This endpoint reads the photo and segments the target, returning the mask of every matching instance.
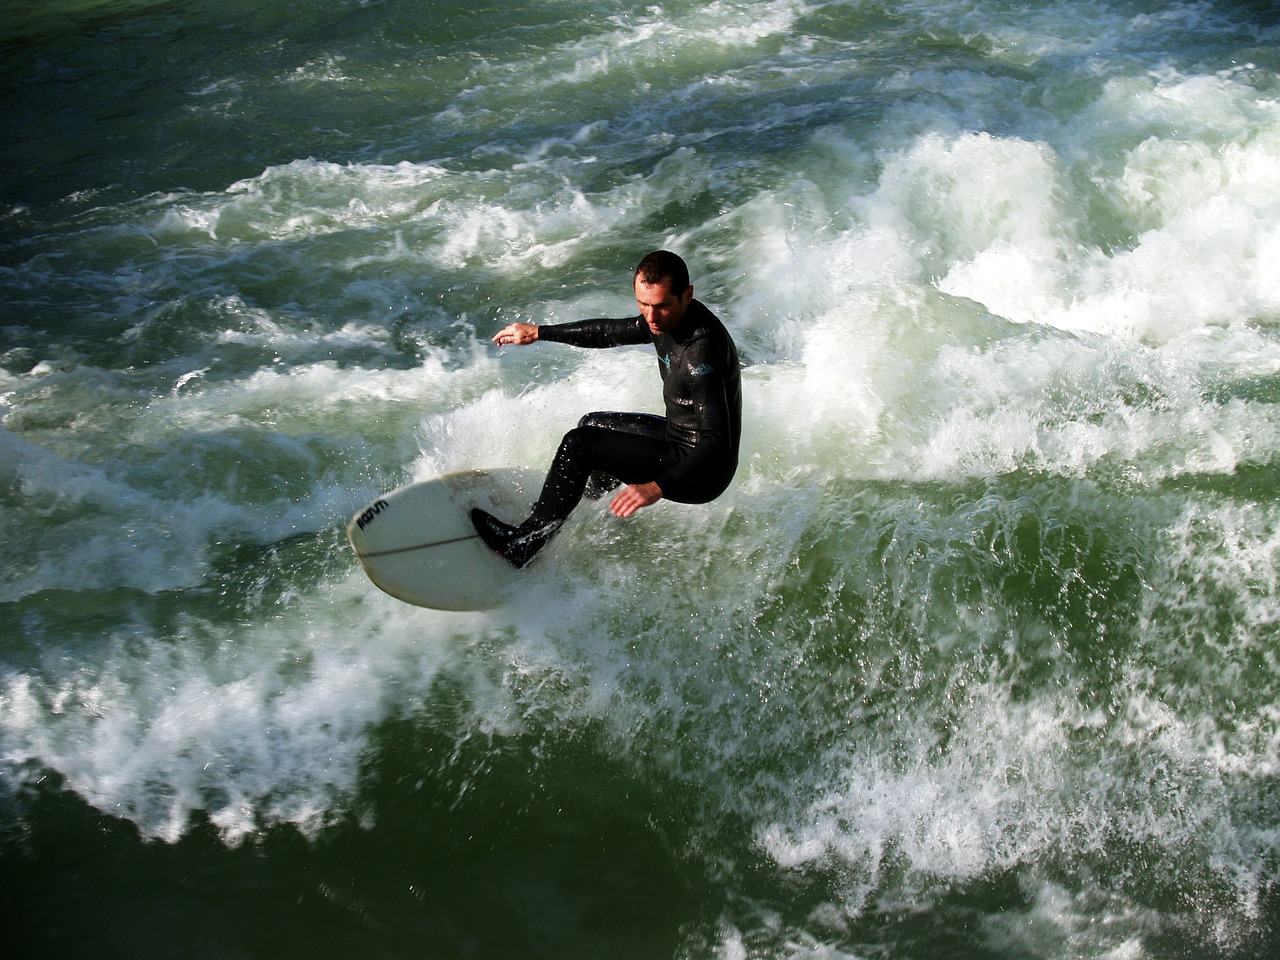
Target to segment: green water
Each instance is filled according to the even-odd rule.
[[[910,958],[1261,958],[1275,953],[1280,747],[1275,464],[1280,446],[1280,121],[1276,14],[1263,4],[720,1],[709,3],[89,2],[11,3],[0,55],[0,897],[20,956]],[[500,608],[484,614],[434,613],[384,597],[363,576],[341,532],[346,519],[385,489],[452,469],[546,466],[563,431],[590,409],[658,410],[659,386],[645,351],[495,350],[487,340],[502,324],[628,314],[634,262],[658,246],[689,259],[697,295],[723,317],[745,358],[743,467],[727,495],[701,508],[662,503],[624,524],[586,504]]]

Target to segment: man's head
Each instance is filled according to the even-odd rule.
[[[685,262],[674,253],[662,250],[648,254],[637,267],[634,276],[635,295],[641,314],[653,334],[668,333],[680,323],[693,296],[693,290]]]

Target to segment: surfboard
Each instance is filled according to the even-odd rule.
[[[504,519],[522,519],[540,490],[541,475],[532,470],[508,468],[453,473],[400,487],[380,497],[353,516],[347,526],[347,536],[366,574],[382,591],[404,602],[434,609],[462,611],[491,609],[501,604],[512,587],[520,580],[522,572],[492,553],[479,538],[468,515],[477,505]]]

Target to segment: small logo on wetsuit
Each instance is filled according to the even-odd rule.
[[[712,374],[716,369],[710,364],[703,363],[692,370],[692,373],[697,376],[704,376]]]

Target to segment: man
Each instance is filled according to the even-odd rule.
[[[471,518],[485,544],[512,564],[522,568],[552,538],[585,493],[594,499],[622,485],[611,501],[611,513],[624,518],[662,499],[685,503],[704,503],[715,499],[727,488],[737,468],[741,425],[741,391],[737,348],[719,319],[694,297],[686,263],[672,252],[655,251],[644,258],[634,272],[634,291],[640,315],[624,319],[598,319],[543,327],[516,321],[494,335],[493,343],[525,345],[541,340],[592,348],[652,343],[658,356],[666,416],[612,412],[587,414],[563,439],[531,515],[517,526],[504,523],[481,509],[472,510]]]

